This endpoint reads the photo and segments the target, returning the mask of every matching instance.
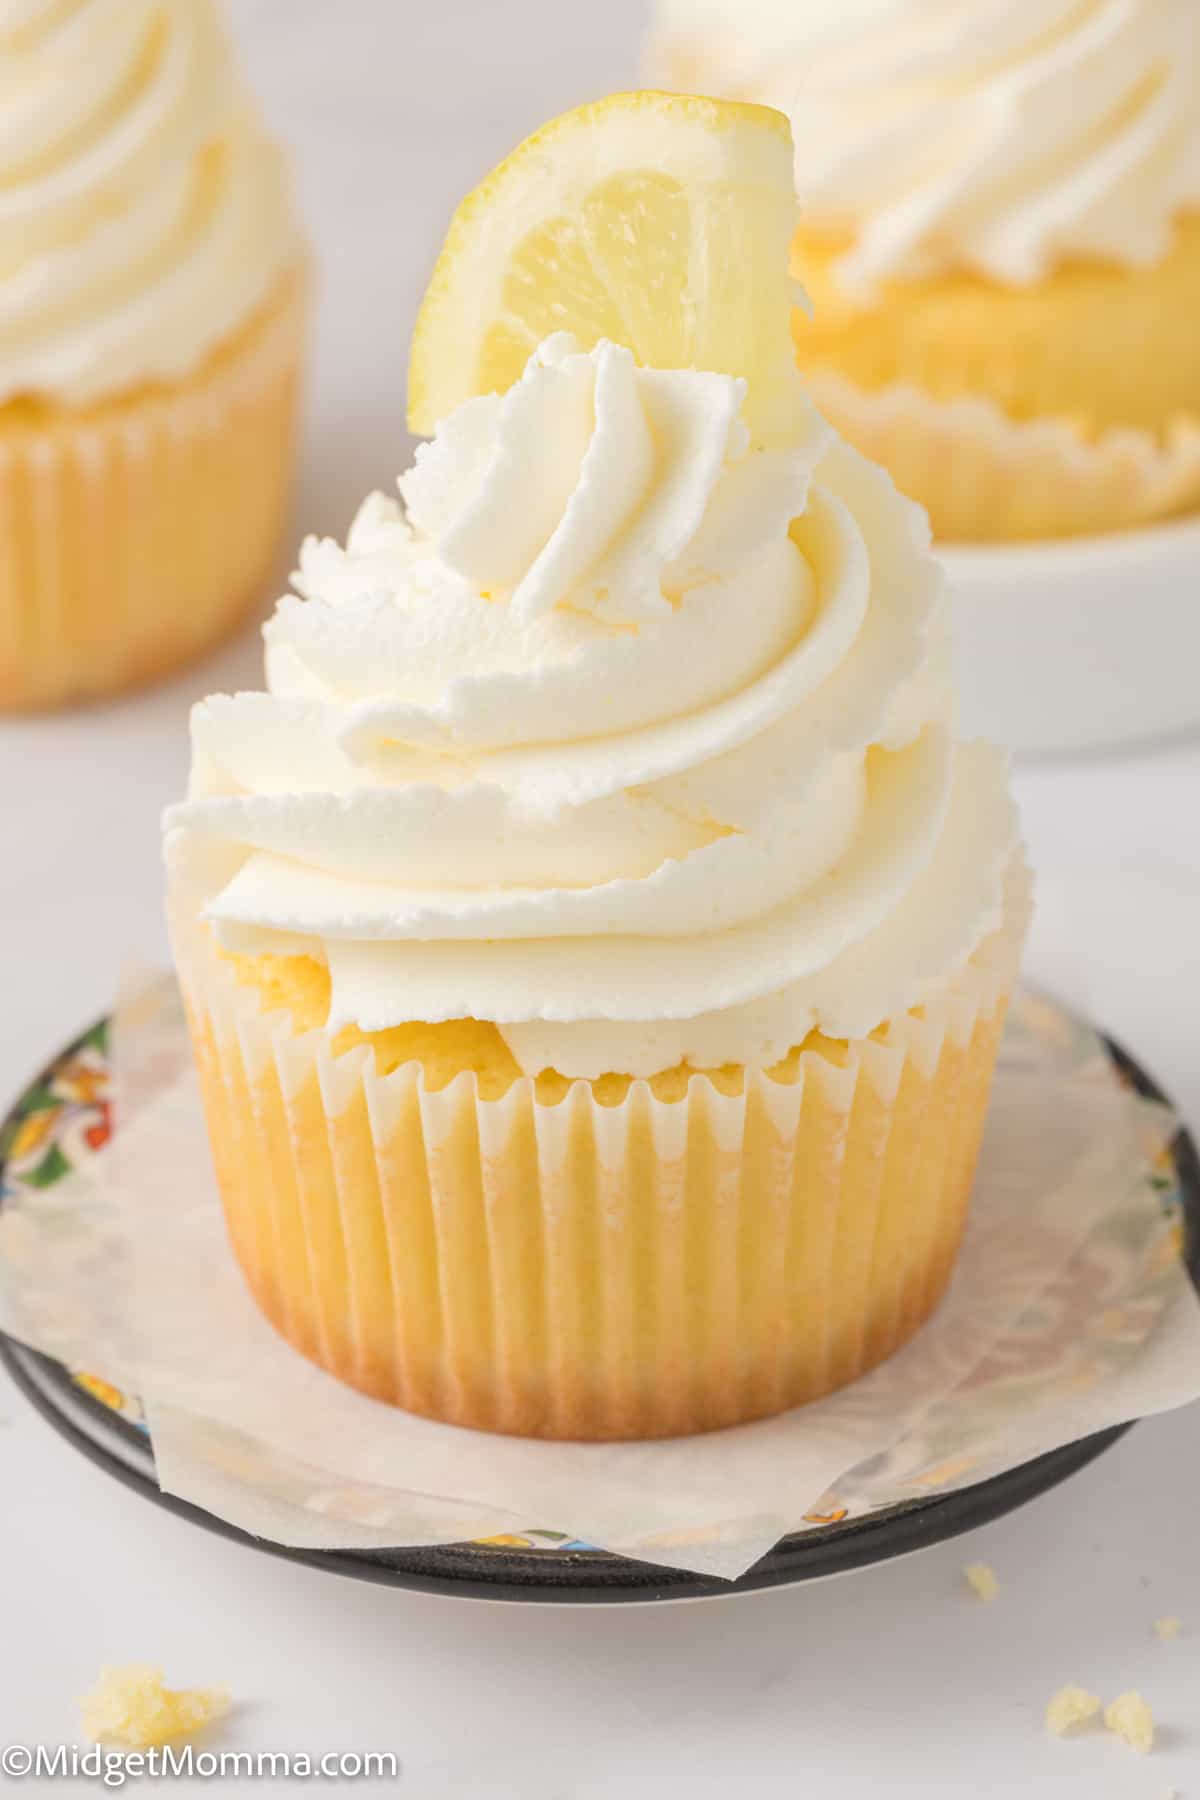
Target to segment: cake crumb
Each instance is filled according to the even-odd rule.
[[[1156,1636],[1163,1641],[1172,1641],[1178,1639],[1182,1632],[1182,1622],[1178,1617],[1170,1616],[1164,1616],[1154,1621],[1153,1629]]]
[[[1149,1707],[1140,1694],[1130,1691],[1120,1696],[1104,1710],[1104,1725],[1140,1754],[1146,1754],[1151,1750],[1154,1740],[1154,1721]]]
[[[982,1563],[975,1563],[966,1566],[963,1572],[967,1581],[978,1597],[986,1603],[995,1599],[999,1590],[999,1584],[994,1571],[990,1566]]]
[[[1045,1719],[1047,1728],[1056,1735],[1063,1735],[1094,1718],[1100,1712],[1101,1702],[1099,1697],[1076,1685],[1066,1685],[1053,1696],[1047,1707]]]
[[[170,1690],[165,1687],[162,1669],[147,1665],[102,1668],[99,1684],[80,1701],[84,1731],[97,1743],[113,1748],[139,1750],[157,1747],[194,1731],[228,1712],[231,1696],[223,1689]]]

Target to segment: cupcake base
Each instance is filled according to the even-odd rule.
[[[961,269],[919,278],[884,279],[863,295],[847,286],[842,267],[853,243],[799,227],[793,245],[793,272],[810,294],[813,314],[794,313],[794,336],[802,366],[833,371],[868,392],[907,383],[943,403],[969,396],[988,399],[1014,421],[1071,418],[1091,440],[1121,428],[1159,435],[1179,416],[1200,417],[1200,346],[1194,326],[1200,306],[1200,214],[1200,210],[1182,213],[1165,256],[1149,267],[1130,267],[1108,259],[1067,258],[1038,281],[1011,284]]]
[[[905,1343],[939,1303],[959,1246],[1024,916],[1024,887],[1005,927],[923,1006],[861,1041],[811,1040],[774,1073],[746,1070],[733,1093],[702,1072],[691,1075],[683,1099],[659,1100],[649,1082],[633,1081],[618,1104],[603,1104],[591,1083],[577,1080],[551,1104],[523,1077],[500,1098],[484,1099],[471,1069],[434,1089],[419,1062],[381,1073],[369,1043],[337,1053],[323,1029],[297,1033],[287,1011],[268,1012],[196,925],[177,929],[177,947],[220,1189],[234,1249],[259,1306],[289,1343],[342,1380],[377,1398],[448,1423],[531,1437],[597,1440],[678,1436],[746,1422],[817,1398],[861,1375]]]
[[[793,332],[799,363],[820,410],[863,454],[886,465],[901,490],[924,504],[942,541],[1009,541],[1088,535],[1143,525],[1200,506],[1200,342],[1194,324],[1200,310],[1200,212],[1182,215],[1169,253],[1150,269],[1077,258],[1029,286],[1008,285],[963,271],[917,280],[888,280],[867,297],[848,292],[838,270],[850,244],[800,229],[793,245],[793,271],[810,293],[813,313],[794,312]]]
[[[150,681],[217,644],[263,599],[282,532],[293,464],[305,314],[305,276],[293,270],[252,323],[184,383],[142,390],[79,412],[19,401],[0,409],[0,710],[34,710],[89,700]]]

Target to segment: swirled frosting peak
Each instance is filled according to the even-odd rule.
[[[803,506],[809,464],[804,456],[787,453],[748,458],[749,434],[739,418],[745,384],[715,374],[678,375],[638,369],[629,350],[604,342],[593,355],[580,354],[569,335],[548,338],[535,354],[522,381],[505,396],[486,395],[463,406],[434,441],[418,450],[414,469],[399,482],[412,525],[436,544],[443,565],[508,595],[518,616],[530,620],[564,602],[624,622],[664,615],[691,583],[718,569],[731,573],[785,540],[787,523]]]
[[[680,1061],[770,1063],[819,1024],[838,1034],[869,1030],[959,965],[998,922],[1016,828],[1001,762],[988,751],[954,744],[939,581],[923,515],[811,414],[798,417],[791,447],[754,450],[741,418],[744,384],[722,374],[638,369],[629,353],[604,342],[587,354],[559,336],[543,343],[514,390],[469,402],[444,424],[400,484],[404,505],[376,494],[362,508],[345,545],[309,540],[290,596],[267,627],[267,692],[210,698],[194,711],[191,794],[167,815],[168,860],[226,948],[259,954],[307,952],[329,965],[332,1027],[471,1017],[496,1023],[526,1071],[649,1074]]]
[[[236,81],[213,0],[0,0],[0,402],[30,395],[81,406],[144,381],[181,378],[250,317],[296,250],[296,229],[279,154],[256,121]]]
[[[1165,255],[1180,210],[1200,204],[1200,8],[1194,0],[842,0],[662,0],[657,53],[674,80],[772,102],[792,114],[798,184],[805,221],[854,239],[841,268],[847,284],[867,289],[883,277],[922,277],[965,266],[1016,284],[1037,281],[1067,255],[1100,256],[1131,265],[1148,264]]]

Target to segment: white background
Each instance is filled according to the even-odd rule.
[[[227,1682],[241,1705],[216,1743],[235,1748],[396,1750],[405,1768],[396,1792],[424,1800],[596,1800],[744,1792],[753,1800],[1010,1799],[1200,1796],[1200,1418],[1194,1410],[1144,1425],[1073,1483],[966,1541],[824,1586],[676,1608],[572,1611],[489,1606],[376,1590],[269,1560],[188,1527],[111,1482],[51,1433],[5,1383],[0,1394],[0,1742],[69,1742],[78,1730],[72,1701],[105,1661],[160,1660],[176,1682]],[[413,312],[453,202],[526,132],[556,111],[635,80],[639,0],[422,0],[230,0],[250,78],[296,157],[303,208],[321,260],[313,376],[296,526],[340,533],[366,490],[389,484],[407,459],[403,369]],[[0,724],[0,1098],[12,1097],[44,1060],[108,1004],[122,956],[163,954],[156,816],[184,786],[188,703],[210,689],[258,685],[258,642],[251,632],[212,661],[157,692],[76,716]],[[1124,1036],[1200,1124],[1200,741],[1125,757],[1020,769],[1017,782],[1043,893],[1033,964]],[[1147,1763],[1100,1733],[1074,1742],[1049,1742],[1040,1725],[1045,1699],[1068,1679],[1105,1695],[1140,1686],[1162,1720],[1161,1749]],[[995,1564],[1002,1595],[985,1609],[960,1579],[969,1557]],[[1191,1633],[1173,1646],[1154,1641],[1151,1620],[1181,1613]]]

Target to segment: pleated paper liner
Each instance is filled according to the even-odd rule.
[[[633,1081],[620,1104],[600,1104],[590,1082],[575,1082],[557,1105],[539,1100],[533,1081],[518,1080],[501,1099],[483,1099],[470,1071],[432,1092],[418,1063],[378,1075],[370,1047],[334,1054],[325,1031],[294,1032],[288,1013],[267,1012],[195,925],[176,928],[176,945],[220,1190],[237,1259],[264,1313],[297,1349],[351,1385],[409,1410],[459,1425],[553,1439],[627,1439],[693,1433],[772,1414],[823,1395],[869,1369],[904,1343],[928,1317],[946,1288],[960,1241],[1002,1023],[1025,925],[1023,886],[1004,927],[922,1006],[867,1038],[802,1050],[788,1080],[749,1070],[735,1095],[694,1074],[683,1100],[659,1100],[647,1081]]]
[[[247,328],[184,383],[145,389],[80,412],[15,403],[0,410],[0,710],[45,708],[96,697],[150,680],[196,656],[228,634],[261,599],[280,541],[293,466],[306,307],[306,273],[296,269]]]
[[[944,542],[1038,540],[1127,530],[1200,507],[1200,420],[1179,419],[1161,443],[1144,430],[1115,430],[1089,442],[1068,419],[1013,422],[990,400],[971,398],[942,402],[906,384],[869,391],[828,370],[805,370],[806,385],[820,410],[863,454],[887,468],[900,490],[928,508],[935,536]]]

